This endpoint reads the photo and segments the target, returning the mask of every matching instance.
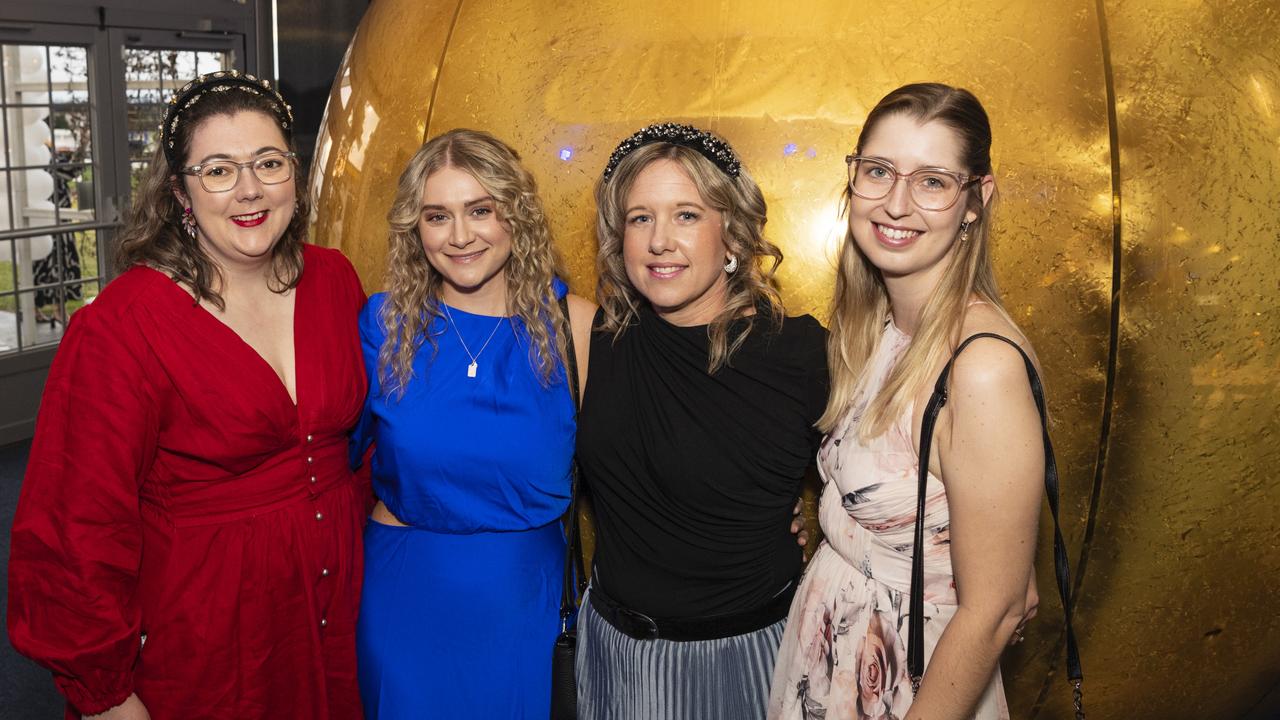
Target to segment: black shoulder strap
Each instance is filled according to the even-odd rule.
[[[580,491],[580,475],[577,462],[575,457],[571,462],[571,499],[567,512],[566,524],[567,540],[560,612],[562,632],[567,629],[568,619],[573,613],[586,586],[586,577],[581,544],[580,526],[577,514],[577,508]],[[564,321],[563,327],[559,331],[564,333],[566,341],[565,363],[566,380],[570,388],[576,424],[580,402],[580,389],[575,346],[566,295],[559,298],[559,304]],[[575,576],[577,580],[575,589]]]
[[[1041,382],[1030,358],[1015,342],[1003,336],[991,333],[978,333],[964,340],[941,371],[925,410],[921,430],[919,461],[917,511],[914,533],[909,614],[908,667],[914,690],[918,688],[924,669],[923,596],[923,524],[925,512],[925,495],[933,431],[938,416],[947,399],[947,381],[956,357],[973,341],[982,338],[993,338],[1009,344],[1022,356],[1040,417],[1045,458],[1045,489],[1054,525],[1054,557],[1056,578],[1065,618],[1067,677],[1075,687],[1078,704],[1082,672],[1078,650],[1072,626],[1073,605],[1066,548],[1060,528],[1058,514],[1059,503],[1058,474],[1047,425],[1046,405]]]

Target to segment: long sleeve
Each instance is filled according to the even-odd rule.
[[[377,419],[373,410],[374,403],[381,393],[378,363],[380,349],[384,334],[381,328],[381,308],[386,296],[378,294],[369,299],[359,316],[359,332],[364,363],[368,381],[368,391],[359,420],[353,431],[350,453],[352,467],[365,474],[371,473],[370,462],[376,430]]]
[[[155,377],[146,348],[125,313],[89,305],[75,315],[60,346],[47,381],[12,532],[8,587],[8,632],[14,648],[52,670],[57,686],[76,710],[90,715],[122,703],[134,689],[133,670],[140,647],[140,604],[135,592],[143,545],[139,490],[154,457],[160,425],[149,378]]]

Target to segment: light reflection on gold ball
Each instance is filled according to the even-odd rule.
[[[335,83],[316,156],[314,239],[349,254],[371,292],[382,288],[386,214],[402,166],[424,138],[459,125],[490,130],[519,149],[538,179],[575,292],[590,296],[594,285],[591,186],[616,142],[647,122],[670,118],[709,127],[732,141],[770,202],[768,233],[787,255],[780,275],[789,309],[825,317],[842,224],[836,213],[844,162],[864,115],[884,93],[906,82],[936,80],[970,88],[992,116],[1001,200],[994,253],[1007,304],[1035,344],[1046,371],[1062,478],[1064,526],[1073,562],[1084,578],[1077,614],[1092,718],[1264,718],[1280,710],[1280,625],[1273,601],[1280,593],[1277,409],[1280,200],[1280,12],[1269,2],[931,2],[689,3],[379,1],[371,4]],[[1039,580],[1043,604],[1025,643],[1007,654],[1006,681],[1014,717],[1069,718],[1060,654],[1047,531],[1042,533]]]

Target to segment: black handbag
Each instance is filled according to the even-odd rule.
[[[551,720],[577,720],[576,648],[576,622],[571,626],[570,620],[579,604],[586,585],[586,577],[581,548],[581,539],[577,508],[580,491],[580,475],[576,457],[571,463],[571,499],[565,521],[567,538],[560,613],[561,631],[553,646],[551,674]],[[569,382],[576,420],[579,406],[579,379],[574,345],[566,298],[562,297],[559,302],[565,321],[567,383]]]
[[[947,381],[956,357],[973,341],[980,338],[994,338],[1007,343],[1019,352],[1023,359],[1041,422],[1045,459],[1045,489],[1054,525],[1054,559],[1057,584],[1065,617],[1065,629],[1067,664],[1067,677],[1073,689],[1073,704],[1077,720],[1085,720],[1082,696],[1083,674],[1072,623],[1073,598],[1071,593],[1068,560],[1058,518],[1058,474],[1047,425],[1046,405],[1040,380],[1032,362],[1025,352],[1010,339],[993,333],[978,333],[964,340],[941,371],[925,410],[922,422],[919,457],[917,512],[914,533],[912,563],[907,662],[913,693],[917,692],[924,670],[923,589],[923,521],[925,513],[925,495],[933,431],[938,416],[947,399]]]

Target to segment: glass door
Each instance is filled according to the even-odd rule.
[[[102,84],[93,72],[98,69],[97,44],[93,30],[33,28],[14,38],[0,37],[0,215],[0,356],[57,343],[70,315],[97,295],[101,280],[100,231],[116,220],[99,216],[98,183],[104,163],[96,141],[101,130]]]

